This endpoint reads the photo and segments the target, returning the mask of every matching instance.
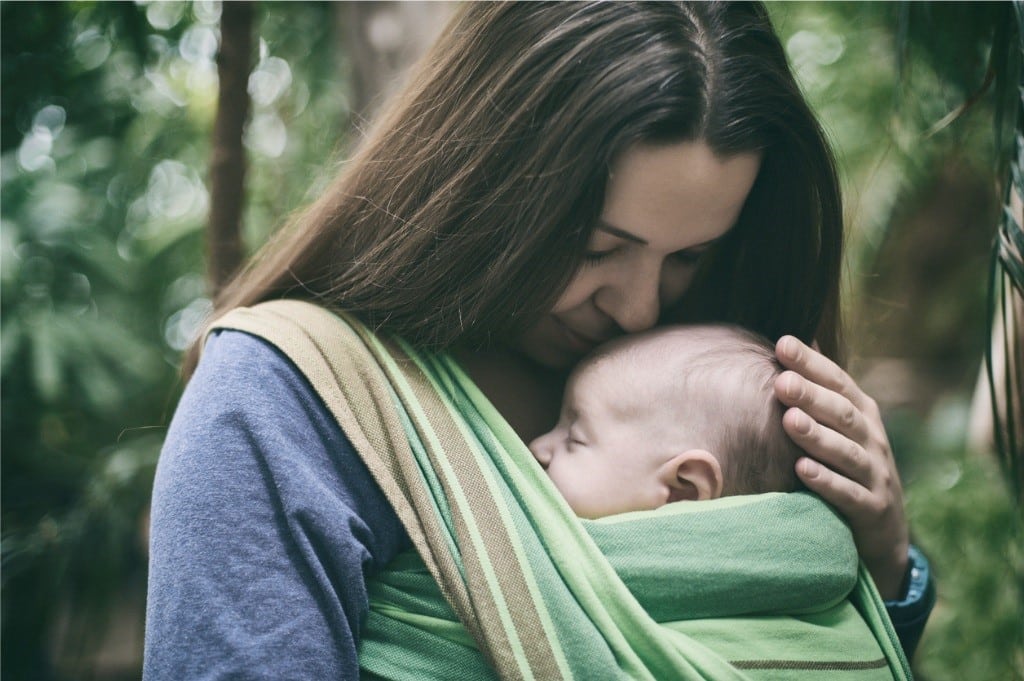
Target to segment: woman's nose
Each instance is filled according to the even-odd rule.
[[[624,271],[596,292],[594,302],[598,309],[615,321],[622,330],[628,333],[640,332],[652,328],[658,321],[661,309],[660,298],[660,266],[645,265]]]

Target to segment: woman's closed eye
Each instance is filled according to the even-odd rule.
[[[687,250],[678,251],[669,256],[675,263],[690,266],[698,264],[700,260],[707,251],[707,249],[703,249],[699,251]],[[595,266],[609,259],[614,256],[620,251],[620,247],[598,251],[587,251],[584,255],[584,266]]]
[[[703,249],[699,251],[689,250],[684,250],[673,253],[670,257],[677,263],[685,265],[696,265],[707,251],[707,249]]]
[[[584,255],[584,266],[596,265],[616,254],[620,250],[617,248],[610,249],[599,251],[587,251]]]

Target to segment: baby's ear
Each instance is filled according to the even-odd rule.
[[[661,481],[670,488],[669,502],[684,500],[699,501],[720,498],[723,487],[723,475],[718,459],[707,450],[693,449],[677,454],[660,469]]]

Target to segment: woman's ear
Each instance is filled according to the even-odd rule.
[[[660,479],[670,490],[668,502],[684,500],[698,501],[720,498],[723,488],[723,474],[718,459],[708,451],[695,448],[676,455],[660,468]]]

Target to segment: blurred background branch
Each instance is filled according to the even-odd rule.
[[[247,163],[243,143],[243,133],[250,106],[247,88],[251,66],[254,5],[247,0],[241,0],[223,5],[220,26],[220,47],[217,58],[218,91],[217,110],[214,121],[209,175],[210,199],[207,246],[208,275],[211,295],[215,296],[243,263],[244,256],[241,229],[242,210],[245,202],[245,172]]]
[[[157,454],[179,390],[176,363],[210,308],[210,292],[297,207],[321,190],[380,103],[451,12],[451,4],[253,3],[251,19],[230,18],[242,5],[201,0],[190,2],[0,4],[2,75],[0,250],[0,369],[2,373],[2,672],[10,679],[126,679],[139,677],[146,563],[146,510]],[[1018,3],[781,3],[769,5],[799,79],[835,143],[842,170],[850,229],[846,296],[854,375],[881,404],[904,477],[915,539],[930,556],[939,578],[940,601],[914,663],[918,679],[1024,679],[1024,548],[1010,462],[1000,467],[991,436],[968,442],[972,398],[987,346],[1004,346],[1003,376],[1020,376],[1020,315],[990,317],[986,303],[991,261],[1011,159],[1020,168],[1019,134],[1014,131],[1020,101]],[[238,225],[215,271],[205,227]],[[233,132],[222,134],[215,119],[233,107]],[[223,71],[232,45],[240,55],[230,80]],[[230,137],[234,152],[216,152]],[[218,185],[221,171],[235,179]]]

